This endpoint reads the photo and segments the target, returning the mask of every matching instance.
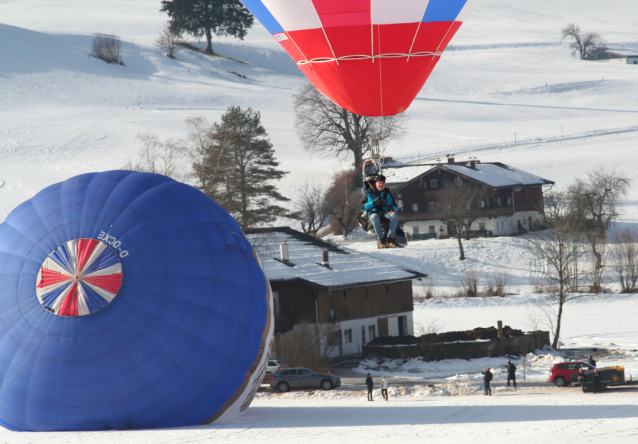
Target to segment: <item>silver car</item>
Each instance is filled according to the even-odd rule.
[[[281,392],[286,392],[297,389],[316,389],[320,388],[324,390],[330,390],[336,387],[340,387],[341,383],[340,378],[332,375],[319,374],[307,368],[290,368],[279,370],[275,372],[270,382],[270,387],[274,390]]]

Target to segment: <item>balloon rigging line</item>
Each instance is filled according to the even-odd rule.
[[[412,53],[412,50],[422,23],[422,21],[419,21],[419,23],[409,50],[410,55]],[[426,2],[425,7],[421,16],[422,17],[426,16],[425,15],[425,13],[429,4],[429,2]],[[409,54],[406,61],[406,62],[409,61],[410,56]]]
[[[381,59],[379,59],[379,74],[380,90],[379,88],[380,98],[381,116],[383,117],[384,115],[383,104],[383,83],[382,66]],[[380,25],[378,28],[378,40],[380,49],[381,51],[381,40]]]
[[[343,61],[360,60],[373,59],[412,57],[418,57],[441,56],[442,52],[437,50],[438,51],[432,52],[426,51],[414,53],[397,53],[379,54],[374,56],[368,55],[351,55],[331,58],[327,57],[323,57],[306,60],[298,61],[296,65],[302,65],[316,63],[336,62]]]
[[[53,320],[56,317],[52,315],[50,320],[40,337],[24,360],[20,366],[5,385],[4,380],[0,389],[0,393],[7,387],[8,387],[14,378],[20,371],[35,349],[39,343],[46,333]]]
[[[323,33],[330,48],[332,54],[338,66],[339,63],[337,59],[333,49],[322,22],[321,17],[318,12],[315,5],[311,1],[311,3],[316,14],[322,29]]]
[[[374,19],[372,15],[373,13],[373,9],[372,0],[370,2],[370,8],[371,28],[371,47],[372,63],[374,63]]]

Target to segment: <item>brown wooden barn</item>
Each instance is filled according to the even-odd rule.
[[[273,290],[275,317],[275,334],[286,332],[303,322],[324,324],[331,323],[339,328],[339,345],[333,356],[353,356],[361,353],[363,344],[378,336],[400,336],[413,334],[413,301],[412,280],[426,278],[426,275],[316,238],[286,227],[247,230],[246,235],[256,251]]]
[[[404,230],[413,239],[422,239],[437,238],[456,234],[451,226],[441,218],[437,211],[437,200],[445,186],[461,186],[468,181],[490,188],[493,192],[492,198],[483,203],[483,215],[470,227],[473,234],[481,236],[494,235],[508,235],[530,229],[542,221],[544,217],[542,207],[544,189],[553,186],[553,182],[501,163],[482,163],[478,161],[469,161],[455,162],[454,158],[448,158],[447,163],[388,167],[383,169],[387,185],[392,191],[399,204],[400,221]]]

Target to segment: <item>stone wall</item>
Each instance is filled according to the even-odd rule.
[[[375,356],[393,359],[408,359],[422,356],[425,360],[450,359],[469,359],[500,356],[508,354],[516,355],[530,352],[550,344],[549,331],[524,334],[524,336],[512,337],[488,341],[475,341],[433,344],[404,345],[392,346],[378,346],[364,345],[363,350],[363,357]]]

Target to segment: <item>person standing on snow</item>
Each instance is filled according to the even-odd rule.
[[[513,386],[516,390],[516,378],[515,374],[516,370],[516,366],[508,359],[507,368],[507,385],[509,388],[511,379],[513,382]]]
[[[377,240],[378,248],[395,247],[396,245],[395,238],[397,225],[399,221],[398,208],[390,190],[385,187],[385,176],[381,175],[374,176],[374,185],[369,188],[362,198],[361,203],[370,220],[373,224]],[[384,236],[381,221],[382,218],[387,218],[390,222],[386,240]]]
[[[487,368],[482,371],[483,376],[484,384],[485,395],[488,396],[487,395],[491,396],[491,392],[490,383],[491,382],[493,378],[493,374],[491,373],[490,368]]]
[[[373,380],[370,373],[368,373],[366,378],[365,383],[368,389],[368,401],[374,401],[372,394],[373,389],[374,385]]]
[[[602,378],[597,369],[595,369],[594,372],[592,379],[593,385],[593,392],[594,394],[598,392],[602,393],[603,390],[602,385]]]
[[[596,367],[596,362],[590,354],[588,361],[588,364],[592,366],[592,367]]]
[[[382,396],[385,401],[388,401],[388,392],[387,392],[389,384],[388,383],[388,382],[383,375],[381,382],[381,392]]]

